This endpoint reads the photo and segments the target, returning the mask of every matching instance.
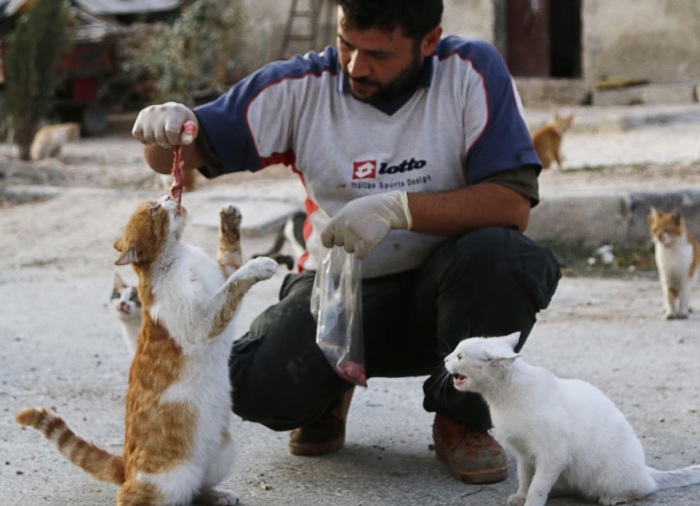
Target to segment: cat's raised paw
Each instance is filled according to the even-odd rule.
[[[278,271],[278,265],[276,261],[268,257],[257,257],[247,262],[242,266],[233,274],[232,279],[252,279],[259,281],[271,278]]]
[[[276,261],[268,257],[258,257],[249,261],[251,275],[260,280],[269,279],[277,272],[279,265]]]
[[[203,492],[195,499],[194,504],[198,506],[232,506],[237,505],[241,502],[239,496],[230,490],[218,489],[210,489]]]
[[[232,205],[227,205],[222,208],[220,212],[221,225],[223,230],[230,231],[237,231],[240,227],[242,220],[242,215],[240,211],[236,206]]]

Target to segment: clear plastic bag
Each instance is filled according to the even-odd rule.
[[[327,251],[316,274],[311,297],[311,311],[317,322],[316,341],[331,365],[341,377],[357,385],[367,386],[367,381],[364,360],[364,350],[362,330],[361,262],[338,246]]]

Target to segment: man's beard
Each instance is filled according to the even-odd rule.
[[[414,53],[413,58],[409,66],[405,69],[394,79],[391,82],[384,84],[365,78],[354,79],[350,78],[351,81],[363,84],[369,84],[376,87],[377,91],[369,97],[357,97],[351,90],[352,96],[361,101],[370,103],[377,102],[385,102],[397,97],[415,86],[417,80],[423,65],[424,59],[418,46]]]

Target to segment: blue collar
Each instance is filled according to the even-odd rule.
[[[414,85],[400,95],[388,100],[370,102],[369,104],[388,115],[392,115],[402,107],[413,95],[418,88],[428,88],[431,83],[433,71],[433,57],[427,57],[424,61],[422,68]],[[341,70],[340,91],[344,94],[351,94],[347,75]]]

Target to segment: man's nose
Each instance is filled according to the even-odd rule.
[[[361,52],[356,50],[352,52],[348,68],[349,73],[352,78],[359,78],[364,77],[369,75],[370,69],[366,57],[361,54]]]

